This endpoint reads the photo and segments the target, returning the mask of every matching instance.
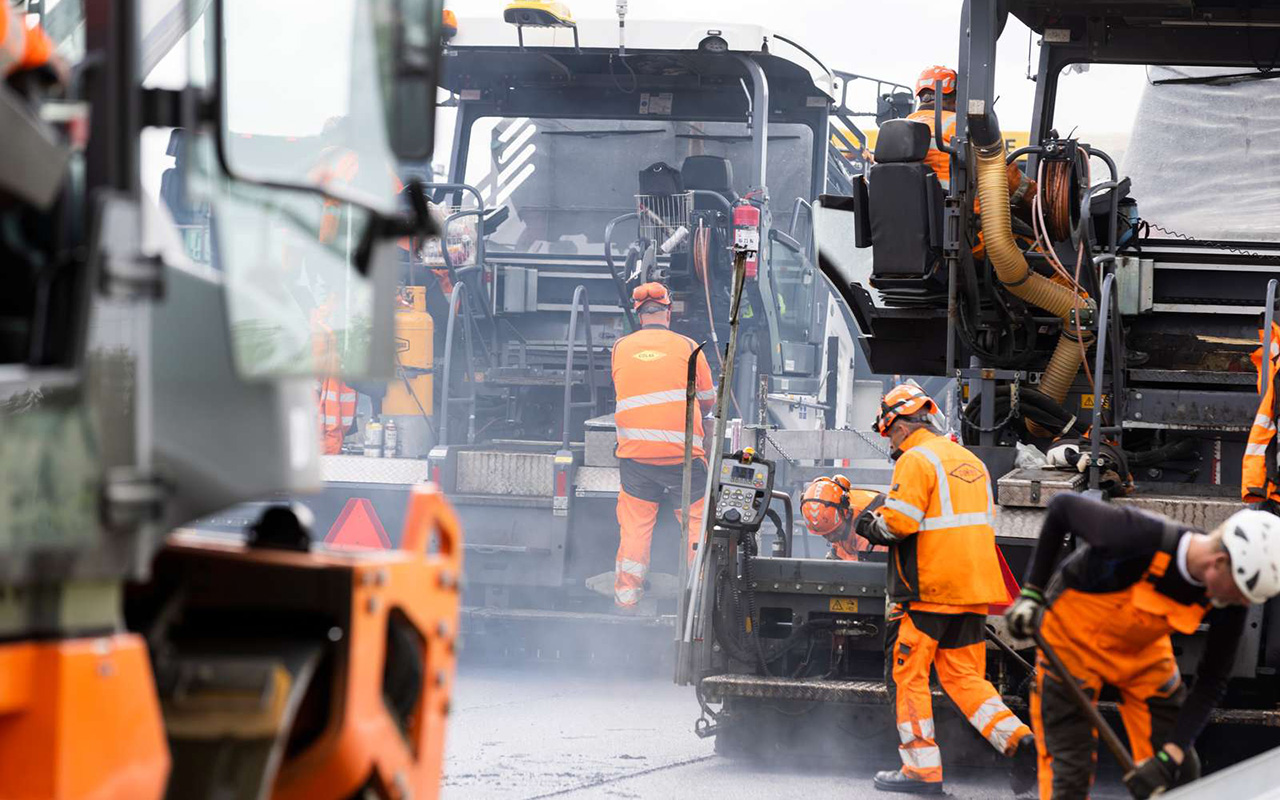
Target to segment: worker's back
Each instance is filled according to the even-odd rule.
[[[932,169],[944,187],[949,187],[949,178],[950,156],[936,148],[936,136],[923,162]],[[935,108],[929,107],[920,109],[910,114],[906,119],[922,122],[928,125],[932,137],[935,132]],[[955,132],[956,123],[954,111],[942,110],[943,131],[942,138],[944,144],[949,144]]]
[[[615,418],[618,440],[617,457],[670,464],[682,461],[685,436],[685,405],[689,359],[697,345],[689,338],[662,327],[648,327],[627,335],[615,343],[612,356],[612,373],[617,399]],[[715,396],[705,358],[698,354],[697,392],[699,401]],[[693,452],[696,459],[705,456],[702,446],[703,428],[700,413],[695,413],[693,423]]]
[[[895,600],[910,599],[953,605],[972,605],[1004,602],[1008,599],[996,553],[993,524],[994,507],[989,474],[979,458],[959,444],[925,429],[913,433],[904,444],[906,449],[896,465],[893,480],[897,487],[894,495],[905,501],[896,508],[887,503],[884,514],[918,515],[919,531],[896,547],[897,568],[890,573],[890,594]]]

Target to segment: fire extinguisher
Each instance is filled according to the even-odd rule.
[[[745,263],[745,276],[751,280],[757,277],[758,269],[758,256],[760,237],[761,209],[744,198],[734,206],[732,215],[734,232],[734,241],[735,247],[745,248],[750,252]]]

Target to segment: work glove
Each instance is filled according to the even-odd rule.
[[[1088,457],[1082,458],[1081,446],[1079,440],[1065,440],[1054,444],[1046,454],[1046,461],[1049,467],[1061,469],[1076,469],[1081,472],[1086,471],[1089,461]]]
[[[1020,638],[1031,638],[1038,631],[1045,605],[1043,595],[1037,587],[1027,586],[1022,589],[1020,595],[1006,612],[1005,617],[1008,629],[1013,636]]]
[[[853,527],[855,533],[873,544],[884,545],[892,545],[897,543],[897,538],[888,533],[882,526],[878,517],[874,512],[884,505],[886,497],[885,493],[880,493],[863,509],[855,519]]]
[[[1165,750],[1162,749],[1156,752],[1155,756],[1144,761],[1124,777],[1124,783],[1134,798],[1141,800],[1162,793],[1176,784],[1179,772],[1179,766]]]

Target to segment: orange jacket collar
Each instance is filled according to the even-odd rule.
[[[908,436],[903,442],[900,448],[901,452],[905,452],[937,437],[941,435],[928,428],[920,428]]]

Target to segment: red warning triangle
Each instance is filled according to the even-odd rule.
[[[1021,590],[1018,582],[1008,565],[999,546],[996,544],[996,552],[1003,580],[1009,599],[1003,603],[989,605],[988,613],[992,615],[1003,614],[1010,606],[1013,600],[1019,596]]]
[[[391,543],[370,501],[364,498],[351,498],[346,504],[327,534],[325,538],[325,543],[334,546],[373,549],[387,549],[391,547]]]

